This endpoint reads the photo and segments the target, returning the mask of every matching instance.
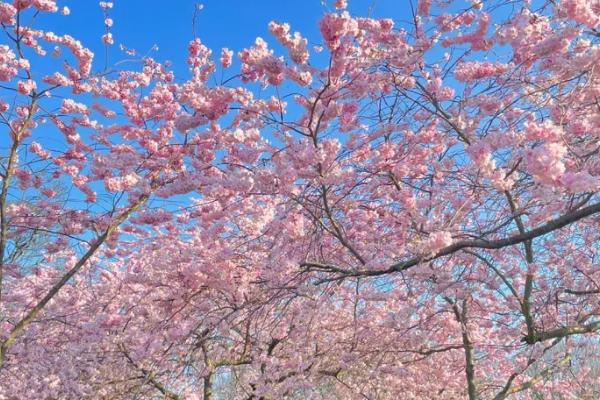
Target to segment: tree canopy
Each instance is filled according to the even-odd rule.
[[[188,42],[188,74],[176,75],[169,63],[122,48],[128,62],[105,65],[75,36],[42,28],[49,13],[70,13],[55,0],[0,1],[0,22],[4,31],[0,55],[0,399],[448,399],[595,399],[600,397],[600,194],[600,0],[406,0],[397,6],[411,8],[412,21],[398,21],[351,14],[345,0],[337,0],[318,23],[322,37],[309,41],[283,21],[269,23],[270,39],[257,38],[241,51],[207,48],[199,37]],[[114,47],[110,2],[100,2],[106,28],[99,40]]]

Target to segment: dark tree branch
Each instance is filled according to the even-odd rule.
[[[541,226],[526,232],[513,235],[503,239],[494,240],[476,239],[459,241],[442,249],[432,256],[417,256],[401,262],[395,263],[383,269],[377,270],[355,270],[351,271],[336,266],[315,262],[304,262],[299,266],[306,271],[317,271],[334,273],[338,275],[332,278],[322,279],[319,283],[344,279],[350,277],[357,277],[361,276],[370,277],[381,276],[404,271],[423,262],[431,261],[457,252],[464,249],[474,248],[489,249],[500,249],[526,242],[560,229],[592,215],[600,213],[600,203],[596,203],[589,206],[568,213],[548,222]]]

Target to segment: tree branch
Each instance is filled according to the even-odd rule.
[[[423,262],[431,261],[457,252],[463,249],[473,248],[490,249],[500,249],[522,243],[547,234],[600,212],[600,203],[596,203],[589,206],[568,213],[548,222],[541,226],[526,232],[517,234],[503,239],[493,240],[478,239],[462,240],[455,243],[442,249],[432,256],[417,256],[401,262],[395,263],[381,270],[356,270],[350,271],[339,267],[317,262],[304,262],[299,266],[308,271],[312,270],[336,273],[340,276],[321,280],[320,283],[330,281],[344,279],[348,277],[369,276],[367,277],[381,276],[404,271]]]

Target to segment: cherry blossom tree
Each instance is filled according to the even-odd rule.
[[[70,14],[52,0],[0,2],[0,18],[7,40],[0,48],[1,116],[4,128],[0,205],[0,397],[4,398],[329,399],[596,399],[600,394],[599,344],[600,144],[600,3],[596,0],[406,1],[413,19],[397,21],[352,15],[346,1],[336,1],[318,23],[322,37],[309,41],[285,23],[274,21],[267,26],[272,39],[257,38],[247,49],[211,51],[196,37],[188,45],[189,75],[177,78],[168,64],[140,56],[134,68],[95,66],[94,55],[73,37],[36,29],[35,22],[49,13]],[[100,40],[113,46],[111,3],[101,2],[106,27]]]

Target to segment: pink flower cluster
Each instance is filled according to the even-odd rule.
[[[203,44],[198,37],[189,43],[188,48],[188,57],[187,61],[195,77],[203,81],[207,81],[209,74],[213,72],[215,67],[210,58],[212,53],[210,49]]]
[[[478,26],[477,26],[476,30],[471,33],[465,34],[461,33],[453,38],[447,38],[442,43],[444,47],[448,47],[454,45],[469,44],[472,50],[482,51],[489,50],[492,44],[486,37],[487,32],[490,24],[490,16],[486,13],[481,13]]]
[[[0,81],[9,81],[13,78],[19,73],[17,68],[18,64],[15,59],[15,55],[13,51],[9,47],[5,45],[0,45]]]
[[[175,120],[175,128],[179,131],[183,133],[188,132],[188,131],[201,125],[202,124],[206,123],[207,119],[202,115],[198,113],[194,115],[192,115],[185,113],[181,113]]]
[[[585,171],[583,172],[569,172],[565,173],[561,180],[561,184],[570,192],[574,193],[589,192],[596,192],[600,190],[600,177],[592,175]]]
[[[250,81],[255,81],[265,79],[269,84],[276,85],[281,84],[284,78],[285,66],[282,58],[273,56],[273,50],[269,49],[267,43],[260,37],[255,40],[255,44],[249,49],[245,49],[240,52],[239,56],[242,62],[242,74],[244,79]]]
[[[40,144],[36,142],[32,142],[29,148],[31,152],[43,159],[47,159],[50,158],[50,154],[48,151],[44,150]]]
[[[562,0],[558,8],[559,12],[565,13],[568,18],[584,25],[591,29],[596,29],[600,24],[600,1],[596,0]]]
[[[304,64],[308,61],[309,55],[307,48],[307,40],[302,37],[298,31],[294,33],[293,37],[289,34],[290,26],[286,23],[281,24],[273,21],[269,23],[269,30],[277,39],[281,44],[287,48],[291,59],[297,64]]]
[[[478,107],[482,114],[487,115],[491,115],[497,112],[501,108],[503,104],[501,100],[496,97],[492,96],[482,95],[478,95],[473,101],[474,105]]]
[[[231,66],[232,62],[233,55],[233,51],[227,48],[223,48],[221,51],[221,55],[220,62],[223,68],[228,68]]]
[[[559,184],[562,177],[565,172],[565,166],[563,158],[567,153],[567,148],[563,145],[559,143],[547,143],[532,150],[528,150],[526,154],[526,159],[529,171],[539,183],[553,186]]]
[[[23,10],[32,7],[38,9],[39,11],[50,12],[55,12],[59,10],[56,4],[56,1],[52,0],[14,0],[14,6],[19,10]]]
[[[427,16],[429,15],[432,4],[432,0],[418,0],[417,15],[422,16]]]
[[[453,243],[453,239],[451,233],[446,231],[437,231],[430,233],[425,247],[428,252],[432,253],[436,253],[440,250],[451,245]]]
[[[23,81],[19,81],[17,85],[17,89],[20,93],[25,95],[29,95],[35,90],[37,86],[35,81],[34,81],[30,79]]]
[[[457,65],[454,72],[454,76],[458,81],[469,82],[492,77],[497,77],[509,70],[509,65],[499,63],[483,62],[478,62],[474,61],[472,62],[463,62]]]
[[[111,29],[113,25],[113,20],[109,17],[108,10],[112,9],[114,3],[110,2],[100,1],[99,5],[104,15],[104,19],[105,33],[101,37],[101,41],[106,45],[110,45],[114,44],[114,39],[112,34]]]
[[[321,33],[329,49],[334,50],[340,46],[341,40],[344,36],[349,36],[354,37],[358,32],[358,22],[352,18],[347,11],[340,14],[328,14],[324,16],[319,25]]]
[[[450,87],[443,85],[443,81],[441,77],[435,76],[429,80],[427,87],[427,91],[432,95],[439,101],[446,101],[452,99],[455,93],[454,89]]]
[[[334,4],[334,7],[339,10],[342,10],[347,8],[348,6],[347,0],[336,0]]]
[[[498,44],[510,44],[513,50],[515,63],[525,63],[530,66],[543,55],[547,55],[556,56],[559,52],[564,52],[569,43],[568,36],[573,37],[575,31],[570,31],[557,30],[553,28],[548,17],[532,12],[526,8],[509,22],[498,29],[495,38]]]
[[[104,179],[106,189],[110,192],[115,192],[129,190],[139,183],[141,179],[141,177],[135,173],[132,172],[123,176],[112,177],[108,177]]]
[[[457,29],[463,26],[468,26],[474,23],[476,19],[477,15],[472,11],[467,11],[456,15],[447,13],[439,15],[435,20],[437,25],[440,32],[449,32]]]
[[[0,23],[8,25],[11,25],[15,23],[15,16],[17,11],[15,7],[7,3],[1,1],[0,6]]]
[[[339,115],[340,127],[340,131],[344,132],[348,131],[354,127],[357,119],[356,113],[359,107],[358,103],[344,103],[342,107],[340,117]]]
[[[111,45],[114,44],[114,40],[112,35],[113,34],[109,32],[101,36],[101,38],[102,42],[107,45]]]
[[[70,99],[64,99],[60,111],[65,114],[82,114],[86,115],[88,114],[88,110],[86,105],[81,103],[75,102],[74,100]]]
[[[534,141],[540,141],[557,142],[561,140],[564,134],[563,129],[550,121],[545,121],[541,123],[528,122],[524,124],[524,132],[527,140]]]
[[[469,146],[467,152],[469,156],[473,161],[478,175],[488,179],[493,187],[500,191],[509,190],[515,181],[510,177],[506,177],[505,173],[502,169],[497,167],[492,148],[488,143],[481,142]]]
[[[56,72],[49,76],[45,76],[43,79],[43,83],[44,82],[51,85],[58,86],[71,86],[73,83],[73,81],[64,75],[58,72]]]
[[[67,47],[78,61],[78,74],[81,76],[88,76],[91,71],[94,54],[88,49],[83,46],[80,41],[68,35],[59,36],[51,32],[45,32],[23,28],[19,31],[23,36],[23,40],[29,45],[33,47],[37,47],[37,43],[36,38],[40,38],[50,43],[58,44]]]
[[[173,214],[167,211],[162,209],[157,210],[148,210],[131,219],[130,221],[135,224],[158,225],[173,220]]]

